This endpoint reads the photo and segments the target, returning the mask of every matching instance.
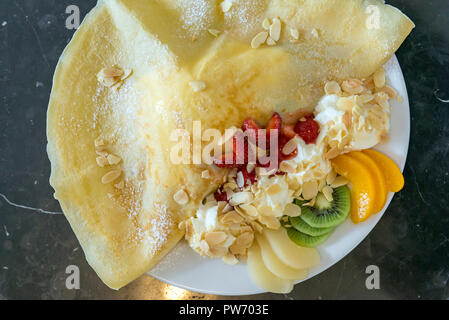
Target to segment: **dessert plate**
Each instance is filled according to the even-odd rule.
[[[257,294],[265,292],[251,281],[245,263],[234,266],[227,265],[220,259],[211,260],[201,257],[190,248],[186,241],[181,241],[148,275],[172,285],[192,291],[209,294],[222,295],[242,295]],[[410,121],[409,104],[406,87],[402,72],[397,58],[394,56],[384,65],[389,85],[396,89],[403,101],[391,100],[391,121],[390,140],[386,143],[374,148],[384,153],[396,162],[403,172],[406,161],[409,143],[410,127]],[[320,265],[310,270],[307,280],[324,271],[342,259],[356,247],[371,231],[382,217],[392,199],[394,194],[390,193],[387,200],[387,204],[381,212],[373,216],[366,221],[357,225],[353,224],[350,219],[336,229],[330,238],[323,244],[318,247],[321,257]]]

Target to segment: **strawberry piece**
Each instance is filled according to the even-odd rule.
[[[266,129],[267,137],[270,133],[270,130],[274,130],[275,129],[280,130],[282,126],[282,120],[279,114],[278,113],[274,113],[272,117],[269,121],[265,129]]]
[[[298,121],[295,127],[295,131],[304,141],[307,144],[315,143],[317,138],[319,134],[320,127],[318,123],[318,122],[315,121],[313,116],[308,116],[305,121]]]
[[[227,193],[222,190],[223,189],[218,189],[214,194],[214,198],[215,198],[217,202],[223,201],[228,202],[228,200]]]
[[[244,122],[242,126],[242,129],[245,133],[248,130],[255,130],[256,132],[260,129],[258,125],[250,118],[247,118]]]

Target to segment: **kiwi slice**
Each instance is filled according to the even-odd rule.
[[[310,236],[319,236],[324,235],[331,232],[334,228],[318,228],[312,227],[305,222],[301,217],[296,217],[292,218],[289,218],[289,221],[293,228],[300,232]],[[309,207],[302,207],[302,214],[304,214],[307,210],[311,211]]]
[[[303,247],[312,248],[316,247],[324,242],[328,239],[332,232],[332,231],[326,234],[318,236],[311,236],[301,232],[293,228],[286,228],[289,238],[296,244]]]
[[[301,219],[313,228],[333,228],[344,222],[347,218],[350,212],[350,190],[346,185],[333,190],[333,201],[328,201],[322,193],[318,193],[314,207],[308,207],[309,210],[302,208],[303,210],[301,215]]]

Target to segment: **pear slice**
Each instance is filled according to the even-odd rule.
[[[264,235],[276,256],[285,264],[290,267],[296,269],[307,269],[319,265],[320,261],[320,257],[318,251],[313,248],[307,248],[297,245],[290,240],[284,227],[277,230],[265,230]]]
[[[257,285],[268,292],[279,293],[285,294],[291,292],[293,288],[294,284],[292,280],[288,280],[280,278],[275,275],[268,270],[265,265],[262,258],[260,247],[255,243],[248,251],[248,271],[251,278]]]
[[[292,268],[287,265],[280,260],[273,251],[268,242],[263,236],[260,235],[256,238],[261,250],[262,259],[267,269],[275,275],[283,279],[292,280],[302,280],[306,278],[308,274],[308,269],[298,269]]]

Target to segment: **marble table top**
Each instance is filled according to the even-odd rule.
[[[82,17],[95,5],[95,0],[18,0],[0,2],[0,272],[0,299],[212,299],[233,298],[200,294],[179,289],[145,275],[119,291],[109,290],[99,279],[87,263],[78,242],[53,195],[53,191],[48,182],[50,167],[46,152],[46,114],[52,78],[58,58],[75,31],[66,29],[66,8],[74,3],[78,6]],[[397,53],[408,87],[411,112],[411,141],[405,173],[406,188],[396,195],[381,221],[365,240],[350,254],[327,271],[299,285],[288,295],[266,294],[241,297],[247,299],[449,299],[449,61],[449,8],[446,1],[392,0],[387,2],[399,8],[413,19],[417,26]],[[78,265],[81,275],[80,290],[66,289],[67,265]],[[368,265],[377,265],[380,271],[380,289],[367,290],[365,283],[367,278],[366,269]]]

